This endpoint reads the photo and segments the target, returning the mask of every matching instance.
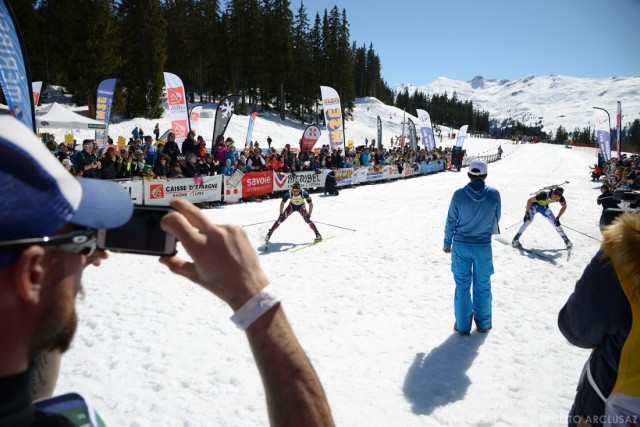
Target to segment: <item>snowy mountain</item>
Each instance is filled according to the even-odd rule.
[[[613,77],[600,79],[571,77],[555,75],[536,76],[532,75],[518,80],[486,79],[479,75],[468,81],[453,80],[441,77],[426,85],[420,86],[404,83],[395,87],[396,94],[408,88],[409,94],[420,91],[429,95],[446,93],[451,97],[455,91],[459,100],[471,100],[477,109],[489,111],[491,119],[496,119],[499,124],[511,118],[532,126],[541,121],[544,131],[554,133],[561,124],[568,131],[589,126],[593,127],[593,106],[607,109],[612,118],[612,128],[615,124],[616,102],[621,101],[623,115],[622,120],[623,126],[640,117],[640,75],[625,77]]]

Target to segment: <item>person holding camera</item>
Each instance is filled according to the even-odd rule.
[[[94,152],[94,141],[86,138],[83,142],[83,150],[77,155],[76,160],[77,164],[76,165],[79,171],[81,171],[84,178],[100,178],[100,174],[101,164],[98,160],[96,155]]]
[[[101,179],[117,179],[117,161],[116,148],[113,146],[109,146],[106,150],[104,156],[100,161],[101,165],[100,174]]]
[[[534,196],[528,199],[527,201],[523,223],[514,237],[512,241],[512,246],[517,248],[521,247],[520,238],[522,235],[531,224],[535,215],[540,214],[546,218],[563,240],[568,250],[572,248],[572,243],[569,239],[561,226],[560,217],[563,215],[567,208],[566,200],[563,195],[564,191],[563,187],[556,187],[552,189],[540,191]],[[553,213],[549,206],[552,203],[559,203],[561,207],[557,217]]]
[[[119,155],[116,160],[117,164],[117,178],[121,179],[124,178],[131,178],[141,176],[141,171],[139,170],[138,163],[134,158],[134,153],[125,148],[122,148]]]
[[[280,213],[278,218],[267,233],[265,240],[265,246],[268,246],[271,235],[294,211],[298,212],[309,226],[315,233],[315,241],[318,242],[323,239],[314,223],[310,220],[313,209],[313,205],[311,197],[308,192],[301,189],[301,185],[296,181],[292,186],[291,190],[284,192],[280,205]],[[309,210],[307,211],[306,205],[308,202]],[[289,200],[289,202],[285,210],[285,205]]]
[[[117,183],[101,180],[78,180],[71,176],[29,129],[16,119],[5,116],[0,118],[0,152],[11,152],[12,156],[0,156],[0,179],[5,184],[0,202],[0,219],[4,225],[0,230],[0,300],[4,306],[0,312],[0,333],[0,415],[0,425],[25,426],[74,426],[57,403],[66,396],[32,402],[32,396],[42,397],[53,391],[58,371],[59,355],[69,348],[77,325],[76,296],[82,289],[81,282],[84,269],[91,265],[98,266],[109,254],[96,248],[98,229],[119,227],[128,221],[133,211],[133,205],[127,191]],[[297,340],[285,315],[280,297],[261,268],[259,259],[244,230],[239,226],[214,224],[190,202],[176,199],[170,203],[174,210],[161,219],[161,228],[180,241],[192,260],[174,256],[161,257],[160,261],[173,273],[195,282],[228,304],[234,312],[231,320],[246,333],[264,386],[270,422],[274,425],[334,426],[324,390],[310,361]],[[237,274],[250,270],[253,274]],[[30,385],[31,377],[38,380]],[[15,169],[17,163],[25,166]]]

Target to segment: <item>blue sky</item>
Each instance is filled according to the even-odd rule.
[[[601,78],[615,76],[640,75],[640,0],[394,0],[305,0],[304,4],[312,24],[316,13],[323,14],[325,8],[329,10],[336,4],[341,11],[346,8],[350,29],[350,40],[359,46],[372,44],[382,63],[382,76],[391,87],[404,82],[420,86],[429,83],[440,76],[458,80],[471,80],[475,75],[496,79],[518,79],[530,75],[558,74],[567,76]],[[300,0],[291,0],[291,7],[294,11],[300,6]]]

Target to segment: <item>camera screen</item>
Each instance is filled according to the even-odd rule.
[[[131,218],[127,223],[120,227],[107,230],[104,244],[105,248],[117,250],[119,249],[146,252],[163,252],[165,248],[166,233],[160,227],[160,219],[170,210],[160,209],[153,209],[135,208]]]

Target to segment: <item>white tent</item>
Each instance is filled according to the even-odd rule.
[[[106,129],[106,124],[83,116],[75,113],[69,110],[57,103],[54,103],[48,112],[41,116],[37,117],[36,122],[38,129],[83,129],[81,130],[94,129],[98,130],[102,129]]]

